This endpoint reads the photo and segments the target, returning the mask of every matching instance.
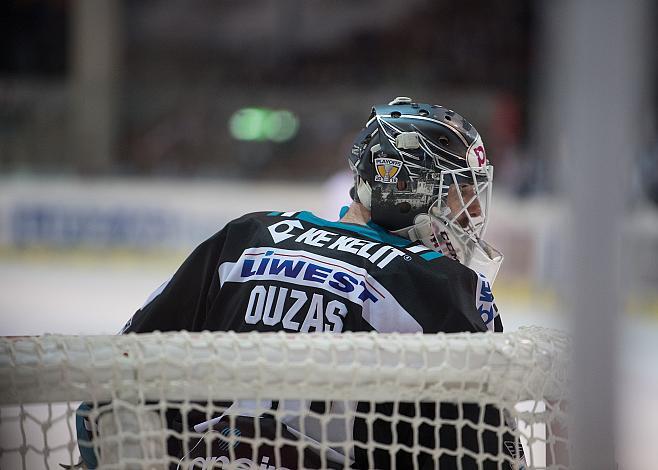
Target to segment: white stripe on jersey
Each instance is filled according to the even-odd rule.
[[[167,286],[171,280],[171,278],[169,278],[163,283],[153,292],[150,295],[144,303],[140,308],[140,310],[147,306],[150,302],[152,302],[158,295],[162,293]]]
[[[495,307],[493,294],[491,288],[491,284],[483,274],[478,274],[478,280],[476,292],[476,306],[481,317],[489,331],[494,331],[494,320],[498,313]]]
[[[399,332],[403,333],[422,332],[422,326],[397,301],[389,292],[362,267],[355,266],[340,260],[301,250],[288,250],[270,247],[247,248],[236,262],[226,262],[219,266],[220,285],[230,282],[243,283],[251,281],[274,281],[285,282],[293,285],[321,289],[346,299],[362,307],[362,317],[378,332]]]
[[[430,250],[428,247],[418,244],[420,245],[415,245],[410,247],[404,248],[408,251],[412,253],[418,253]]]

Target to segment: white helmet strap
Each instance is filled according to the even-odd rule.
[[[356,191],[358,198],[359,202],[363,205],[369,210],[371,210],[371,200],[372,190],[369,184],[364,180],[360,177],[357,177]]]

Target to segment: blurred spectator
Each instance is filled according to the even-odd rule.
[[[95,171],[146,176],[218,176],[234,178],[322,181],[344,168],[342,143],[346,135],[362,122],[364,106],[402,94],[462,110],[478,125],[496,168],[497,187],[524,196],[551,189],[549,163],[530,153],[527,116],[535,64],[538,4],[524,0],[461,1],[385,0],[310,2],[299,0],[228,2],[201,0],[190,4],[171,0],[116,0],[120,5],[117,23],[120,71],[107,88],[118,98],[107,109],[118,109],[118,119],[109,119],[111,164]],[[0,67],[0,133],[7,137],[0,146],[0,172],[86,171],[87,165],[77,153],[70,108],[78,92],[72,78],[73,24],[80,2],[65,0],[8,0],[0,3],[2,17]],[[287,142],[245,142],[232,139],[227,124],[233,112],[248,107],[291,110],[299,119],[299,132]],[[642,186],[656,199],[655,155],[641,159]]]

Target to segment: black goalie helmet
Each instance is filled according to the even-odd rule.
[[[350,166],[355,176],[355,185],[352,191],[352,198],[370,209],[372,221],[390,231],[405,229],[415,224],[420,216],[430,213],[437,217],[441,217],[446,225],[455,227],[466,237],[481,237],[486,226],[488,202],[491,198],[493,167],[489,164],[482,140],[476,129],[463,117],[451,110],[438,105],[417,103],[406,97],[399,97],[387,105],[375,105],[364,129],[358,134],[349,156]],[[469,188],[466,192],[455,188]]]

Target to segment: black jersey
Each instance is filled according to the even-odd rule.
[[[503,331],[488,281],[468,268],[416,242],[395,236],[372,224],[365,226],[326,221],[308,212],[264,212],[249,214],[229,223],[219,232],[197,247],[168,282],[156,290],[125,326],[122,332],[179,331],[254,331],[321,332],[366,331],[414,333]],[[458,442],[474,451],[483,450],[496,455],[502,448],[494,431],[477,431],[475,424],[484,420],[494,427],[504,421],[501,411],[489,406],[483,411],[478,405],[426,404],[420,409],[412,403],[358,403],[358,413],[377,413],[380,418],[369,426],[360,417],[353,422],[353,439],[358,443],[350,456],[355,468],[389,468],[394,464],[387,450],[366,451],[368,442],[392,443],[394,435],[400,444],[412,445],[415,441],[432,449],[439,435],[441,447],[456,450]],[[419,412],[432,420],[439,415],[447,421],[472,417],[473,427],[465,426],[461,433],[453,426],[441,426],[441,430],[423,429],[418,439],[412,426],[394,419],[395,413],[411,416]],[[394,457],[398,468],[408,468],[414,458],[418,466],[435,464],[429,455],[400,452]],[[447,454],[440,467],[451,468],[458,458]],[[476,461],[467,456],[460,463],[464,469]],[[304,455],[305,467],[314,468],[313,459]]]
[[[419,243],[395,236],[374,225],[364,226],[327,221],[307,212],[287,213],[272,212],[249,214],[229,223],[219,232],[196,248],[171,279],[157,290],[124,328],[125,332],[178,331],[237,331],[337,332],[348,331],[409,332],[480,332],[489,330],[502,331],[502,325],[497,315],[488,281],[468,268],[429,249]]]

